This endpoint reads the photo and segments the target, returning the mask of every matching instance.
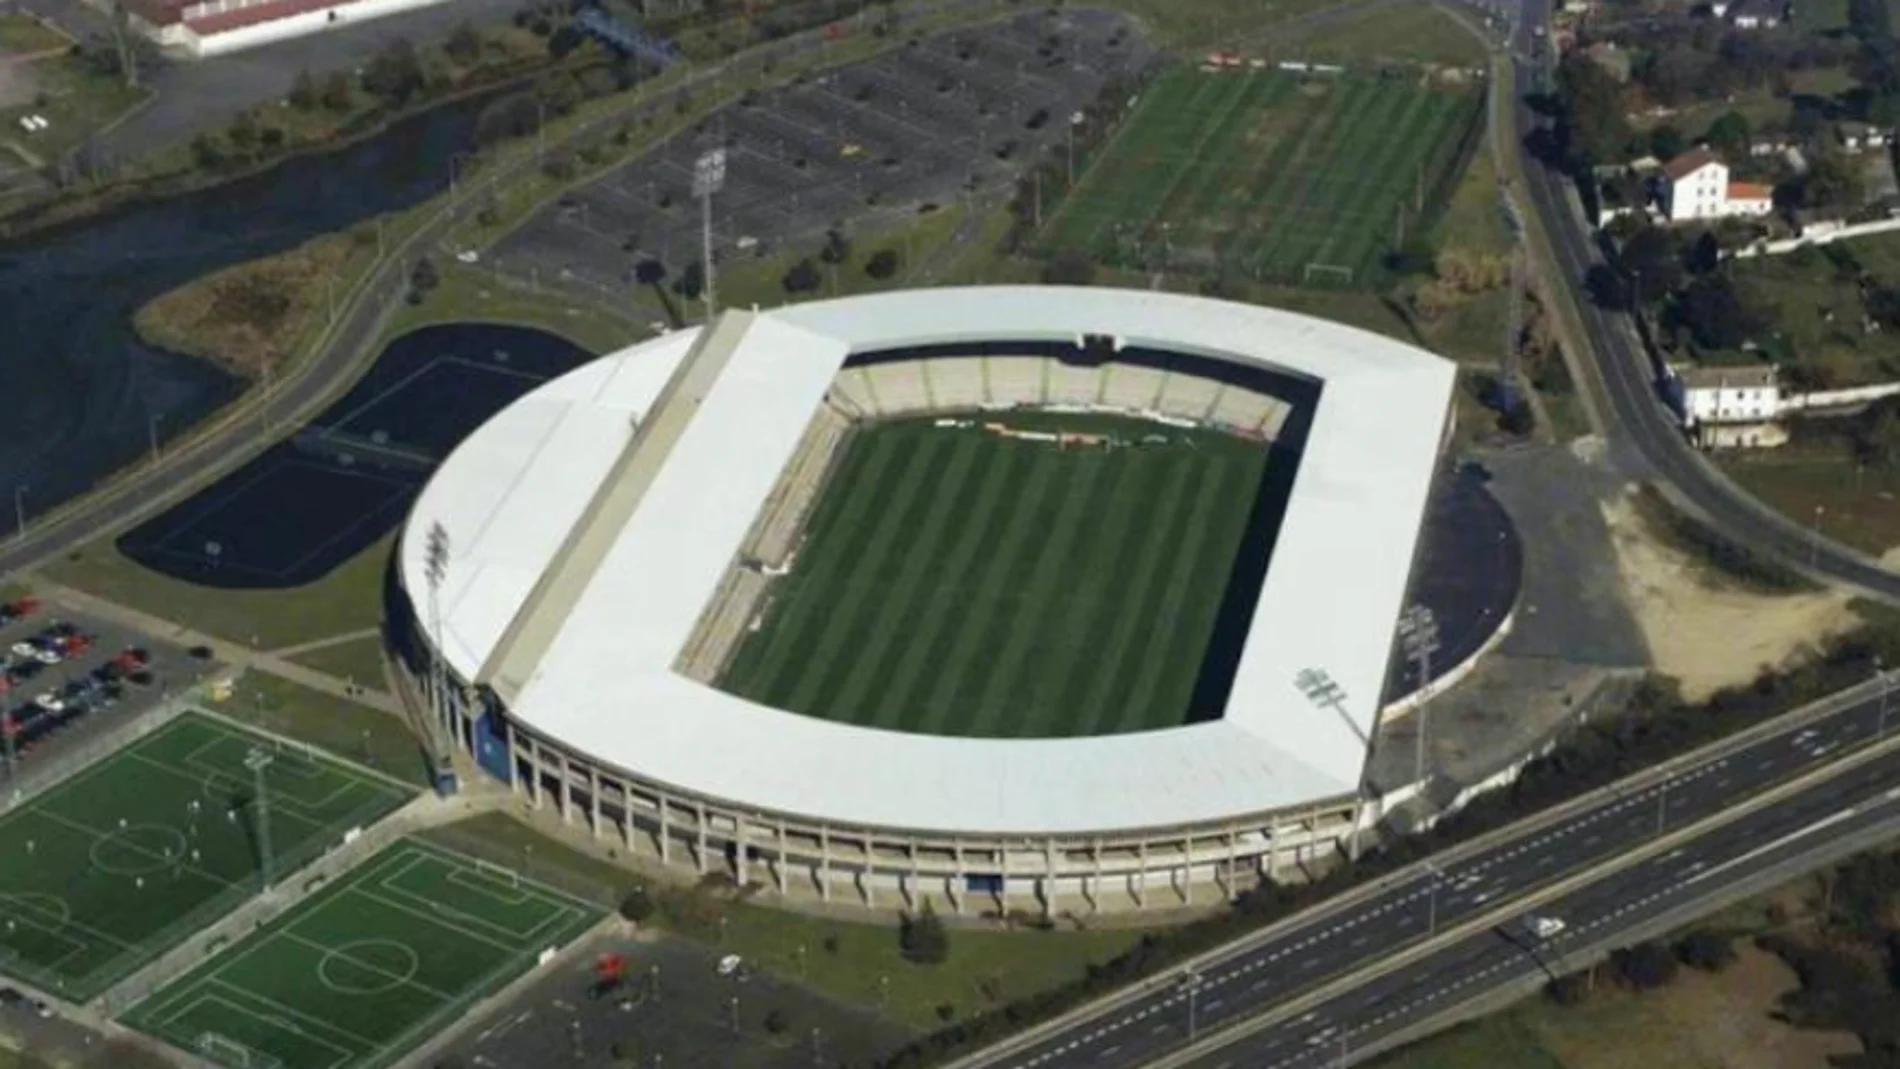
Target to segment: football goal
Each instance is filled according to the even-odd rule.
[[[216,1032],[206,1032],[199,1035],[194,1044],[198,1052],[217,1064],[234,1069],[281,1069],[283,1063],[274,1056],[255,1050],[236,1040]]]

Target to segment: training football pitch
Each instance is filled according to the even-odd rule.
[[[368,825],[407,801],[413,792],[397,784],[195,713],[188,713],[0,817],[0,900],[6,911],[0,926],[0,971],[77,1001],[89,999],[260,890],[260,844],[253,771],[245,763],[254,752],[270,758],[264,770],[273,873],[291,872],[333,844],[350,828]]]
[[[1263,280],[1334,286],[1376,284],[1383,255],[1420,227],[1448,171],[1460,164],[1463,135],[1477,120],[1482,97],[1473,90],[1428,84],[1422,75],[1375,77],[1348,73],[1304,77],[1275,69],[1211,72],[1179,68],[1158,79],[1053,217],[1040,242],[1046,251],[1073,250],[1132,269],[1222,267]]]
[[[450,1023],[471,1004],[532,967],[541,951],[564,945],[585,932],[601,916],[599,909],[520,881],[511,874],[412,839],[389,847],[336,883],[128,1011],[123,1022],[232,1069],[371,1069],[388,1064]]]
[[[929,418],[875,424],[854,432],[823,491],[791,574],[779,580],[762,625],[737,650],[720,684],[737,694],[781,708],[861,725],[944,735],[1007,737],[1083,736],[1170,726],[1219,712],[1188,709],[1267,462],[1267,446],[1227,435],[1114,417],[1011,413],[998,417],[1016,428],[1112,436],[1133,444],[1123,448],[1069,447],[934,426]]]

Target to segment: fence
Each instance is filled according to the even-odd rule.
[[[1854,224],[1812,224],[1800,236],[1784,239],[1759,241],[1726,253],[1729,258],[1748,259],[1760,256],[1784,254],[1803,247],[1829,244],[1836,241],[1900,230],[1900,218],[1889,218]]]

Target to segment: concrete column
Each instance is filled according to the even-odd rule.
[[[1135,891],[1136,904],[1138,909],[1146,909],[1146,883],[1148,872],[1147,862],[1148,858],[1147,842],[1145,838],[1138,841],[1138,872],[1136,876]]]
[[[1231,901],[1237,894],[1235,883],[1235,873],[1237,865],[1238,845],[1238,838],[1237,833],[1234,829],[1230,828],[1227,835],[1228,841],[1228,852],[1226,870],[1222,883],[1226,897]]]
[[[778,823],[777,829],[778,847],[777,870],[777,885],[778,891],[781,896],[787,894],[787,873],[790,863],[787,850],[788,840],[785,823],[782,819]]]
[[[659,841],[658,846],[661,863],[665,866],[670,860],[670,831],[669,812],[670,808],[668,796],[662,791],[656,798],[658,813]]]
[[[503,725],[507,747],[507,783],[512,793],[519,793],[520,787],[516,764],[520,744],[512,724],[504,719]]]
[[[1282,831],[1284,824],[1276,817],[1270,822],[1268,830],[1268,842],[1266,858],[1266,874],[1269,881],[1277,883],[1278,861],[1282,846]]]
[[[999,910],[1007,917],[1009,910],[1009,890],[1010,884],[1009,851],[1007,842],[999,842],[997,850],[1000,876],[1000,884],[997,894]]]
[[[914,911],[919,908],[919,892],[918,888],[919,874],[917,847],[914,841],[906,843],[909,860],[909,870],[904,897],[908,908]]]
[[[632,782],[623,779],[620,784],[622,811],[622,832],[625,845],[631,856],[638,856],[637,839],[638,834],[633,815],[635,800]]]
[[[697,827],[697,841],[696,862],[699,875],[703,877],[708,873],[707,850],[707,819],[704,804],[700,802],[694,802]]]
[[[525,753],[530,771],[527,793],[531,808],[538,810],[542,803],[542,767],[538,740],[529,735],[526,739]]]
[[[1045,869],[1042,886],[1043,910],[1044,918],[1053,916],[1053,900],[1056,890],[1055,842],[1053,836],[1045,839],[1044,858]]]
[[[733,853],[734,857],[735,881],[740,888],[744,888],[748,882],[748,852],[747,847],[748,827],[744,814],[735,812],[734,821]]]
[[[964,910],[964,899],[963,888],[967,882],[967,876],[961,840],[954,840],[953,847],[954,874],[945,889],[954,913],[961,915]]]
[[[1102,841],[1098,838],[1091,842],[1092,873],[1089,882],[1086,896],[1091,912],[1099,912],[1102,875]]]
[[[869,835],[865,835],[862,840],[864,855],[864,861],[860,871],[859,880],[866,907],[871,908],[875,906],[875,894],[873,886],[872,858],[873,858],[872,840]]]
[[[1181,845],[1183,863],[1180,870],[1180,895],[1184,905],[1193,906],[1193,897],[1194,839],[1191,833],[1182,838]]]
[[[592,837],[598,838],[600,834],[601,818],[600,792],[601,788],[600,776],[597,768],[590,766],[588,771],[590,790],[590,830]]]
[[[559,763],[558,772],[560,788],[559,798],[561,822],[564,827],[571,822],[573,805],[569,762],[566,752],[559,752],[557,756]]]
[[[820,859],[819,880],[821,901],[829,902],[831,886],[830,859],[830,845],[828,825],[820,824]]]

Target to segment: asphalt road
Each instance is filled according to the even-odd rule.
[[[1899,689],[1887,711],[1877,696],[1849,702],[1805,726],[1772,734],[1683,768],[1653,787],[1624,792],[1548,825],[1393,883],[1347,908],[1320,913],[1199,967],[1192,1026],[1200,1037],[1248,1019],[1334,980],[1380,965],[1397,950],[1429,932],[1497,910],[1501,903],[1554,880],[1588,873],[1669,831],[1740,805],[1774,784],[1839,759],[1846,745],[1886,729],[1900,730]],[[1189,1041],[1188,978],[1183,978],[1003,1054],[959,1063],[1003,1069],[1058,1066],[1135,1067],[1180,1049]],[[1818,810],[1880,797],[1900,776],[1900,754],[1802,793],[1797,798],[1742,819],[1744,846],[1757,846]],[[1277,1036],[1298,1047],[1346,1019],[1365,1031],[1399,1028],[1416,1018],[1375,1018],[1393,1007],[1391,982],[1381,976],[1341,998],[1338,1011],[1261,1033],[1262,1044]],[[1448,958],[1437,953],[1403,972],[1406,984],[1436,977],[1437,1002],[1418,1004],[1415,1016],[1440,1011],[1458,995],[1475,998],[1488,979],[1500,984],[1516,976],[1506,966],[1470,980],[1441,970]],[[1699,860],[1711,866],[1734,852],[1733,837],[1726,831],[1697,840],[1680,855],[1680,869]],[[1567,939],[1584,935],[1595,890],[1587,890],[1553,908],[1556,916],[1573,910]],[[1631,901],[1628,874],[1618,874],[1601,900],[1616,906]],[[1268,1065],[1276,1055],[1256,1049],[1251,1039],[1234,1057],[1234,1065]],[[1492,936],[1519,953],[1523,947]]]
[[[1560,276],[1552,281],[1573,291],[1594,359],[1580,361],[1588,387],[1599,400],[1611,441],[1626,445],[1649,476],[1672,486],[1711,523],[1738,541],[1779,558],[1822,579],[1844,584],[1890,601],[1900,601],[1900,576],[1886,570],[1866,555],[1771,510],[1733,484],[1690,445],[1656,392],[1657,371],[1633,333],[1627,316],[1602,310],[1586,297],[1585,272],[1599,259],[1587,233],[1566,199],[1566,177],[1545,168],[1523,151],[1525,140],[1543,121],[1527,104],[1525,95],[1535,89],[1533,28],[1547,24],[1550,0],[1525,0],[1513,55],[1515,148],[1520,152],[1531,208],[1536,211],[1552,245]]]

